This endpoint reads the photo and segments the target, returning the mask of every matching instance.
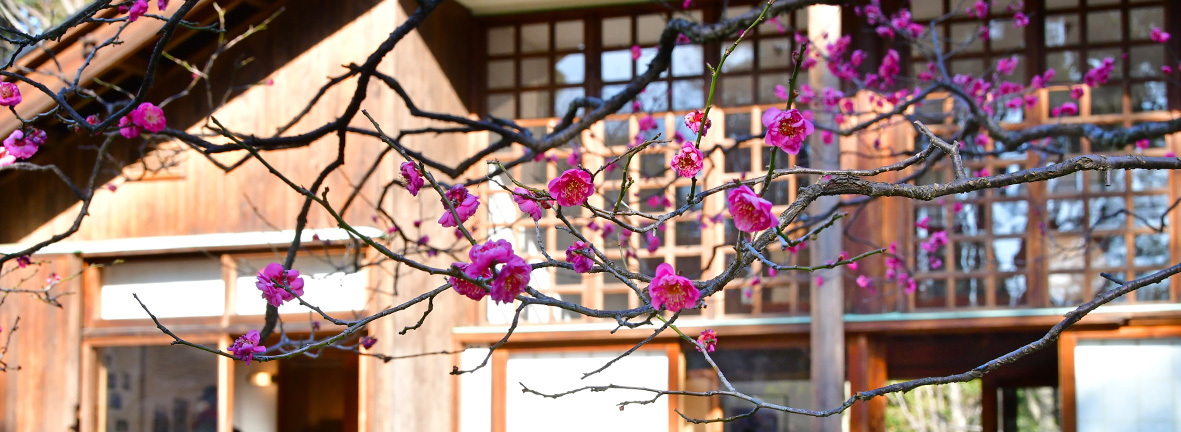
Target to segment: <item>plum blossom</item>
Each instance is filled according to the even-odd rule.
[[[631,48],[631,56],[633,60],[633,61],[637,60],[641,57],[642,53],[642,49],[637,45],[633,45]]]
[[[661,240],[659,236],[653,231],[648,231],[645,235],[644,239],[646,245],[646,249],[649,254],[655,253],[659,249],[661,245]]]
[[[982,19],[986,18],[988,14],[989,6],[987,2],[983,0],[977,0],[972,7],[968,10],[968,14],[970,17]]]
[[[918,228],[924,229],[925,230],[929,230],[930,228],[929,224],[930,220],[929,216],[925,216],[914,224]]]
[[[1110,78],[1111,74],[1114,70],[1114,60],[1109,57],[1104,59],[1100,65],[1090,70],[1085,74],[1083,79],[1084,83],[1091,87],[1096,87],[1106,83]]]
[[[808,104],[812,102],[815,97],[815,94],[811,86],[805,83],[799,86],[798,94],[796,100],[800,104]]]
[[[166,125],[166,120],[162,109],[149,102],[144,102],[130,113],[131,119],[134,124],[152,133],[158,133],[165,129]]]
[[[1065,102],[1061,106],[1053,108],[1051,111],[1053,117],[1074,116],[1078,114],[1078,107],[1075,103],[1071,102]]]
[[[1169,65],[1163,65],[1161,68],[1162,74],[1167,75],[1171,75],[1173,72],[1173,67]]]
[[[1171,37],[1169,33],[1162,31],[1160,28],[1154,27],[1151,32],[1150,37],[1153,42],[1160,43],[1166,43]]]
[[[674,155],[671,161],[671,166],[680,176],[690,178],[696,176],[703,168],[703,161],[704,157],[701,151],[689,142],[685,142],[682,146],[681,150]]]
[[[441,200],[444,209],[444,213],[440,218],[438,222],[444,227],[457,227],[457,222],[455,216],[453,216],[447,207],[448,202],[454,207],[456,215],[459,219],[458,223],[463,223],[476,213],[479,206],[479,198],[469,192],[466,188],[461,185],[455,185],[446,192]]]
[[[406,185],[406,189],[414,196],[416,196],[425,183],[414,164],[409,161],[401,163],[400,170]]]
[[[772,203],[758,196],[748,186],[742,185],[730,191],[727,201],[729,210],[734,220],[735,225],[740,231],[752,233],[773,227],[777,221],[772,212]]]
[[[375,337],[366,335],[361,338],[359,342],[361,347],[365,349],[370,349],[377,343],[378,339]]]
[[[1071,89],[1070,96],[1073,99],[1077,99],[1075,100],[1082,98],[1084,94],[1084,89],[1081,87],[1075,87]]]
[[[260,345],[260,335],[258,330],[250,330],[250,331],[236,339],[234,343],[227,349],[238,359],[244,361],[248,364],[252,361],[255,354],[265,353],[266,349],[264,345]]]
[[[858,286],[864,289],[867,289],[871,287],[871,279],[865,275],[861,275],[857,277],[856,282]]]
[[[827,130],[821,131],[821,136],[822,142],[826,145],[832,145],[834,138],[833,132]]]
[[[1150,143],[1151,142],[1147,139],[1142,139],[1135,142],[1135,147],[1140,150],[1143,150],[1148,148]]]
[[[684,124],[693,132],[702,135],[706,135],[712,124],[711,120],[705,117],[703,112],[696,108],[695,110],[685,115],[684,120]]]
[[[804,118],[802,114],[796,109],[792,109],[785,111],[770,107],[762,116],[762,123],[768,130],[765,136],[765,142],[769,145],[781,148],[788,153],[793,155],[799,153],[802,144],[806,138],[814,132],[814,127],[812,123]]]
[[[775,85],[775,95],[779,100],[787,101],[790,97],[788,92],[786,88],[782,85]]]
[[[534,221],[538,221],[542,217],[543,212],[537,201],[533,199],[531,193],[523,188],[516,187],[513,194],[513,199],[523,213],[529,214]]]
[[[1014,27],[1020,28],[1025,27],[1029,25],[1030,21],[1027,15],[1019,11],[1014,14]]]
[[[22,101],[22,97],[18,87],[15,83],[9,82],[2,82],[0,85],[0,106],[15,106]]]
[[[46,140],[46,135],[44,131],[37,129],[30,128],[27,133],[19,129],[12,132],[9,137],[3,140],[3,145],[7,155],[17,159],[27,159],[33,156],[38,150],[40,145],[44,144]]]
[[[650,115],[646,115],[638,120],[638,125],[640,130],[644,131],[657,129],[657,124],[655,118]]]
[[[583,170],[577,169],[569,169],[559,176],[551,180],[548,184],[548,189],[550,194],[559,206],[579,206],[585,203],[590,195],[594,192],[594,188],[591,174]]]
[[[271,263],[258,273],[257,277],[256,286],[262,292],[262,296],[270,305],[278,307],[287,301],[293,300],[296,295],[303,296],[304,283],[297,270],[285,270],[280,263]],[[284,287],[290,289],[289,293]]]
[[[487,291],[477,284],[455,276],[450,276],[449,281],[456,292],[473,300],[480,300],[487,295]],[[452,266],[469,277],[478,278],[487,278],[492,276],[491,268],[484,268],[483,271],[473,276],[466,271],[471,264],[465,263],[453,263]]]
[[[137,0],[129,9],[128,22],[134,22],[139,19],[142,15],[148,11],[148,4],[146,0]]]
[[[998,60],[996,66],[997,72],[1006,75],[1011,74],[1015,69],[1019,61],[1017,56],[1013,56],[1008,59],[1002,59]]]
[[[667,263],[662,263],[657,267],[655,276],[648,286],[649,295],[651,296],[653,308],[658,310],[663,309],[676,313],[683,309],[695,307],[700,297],[700,292],[689,279],[675,274],[672,266]]]
[[[860,66],[861,64],[867,57],[866,53],[862,50],[859,49],[854,51],[851,55],[850,60],[853,66]]]
[[[490,298],[499,303],[512,303],[515,299],[517,295],[521,294],[530,281],[532,267],[523,259],[516,255],[512,255],[504,266],[500,269],[496,279],[492,282],[491,287]]]
[[[589,253],[590,245],[581,241],[575,241],[566,251],[566,261],[573,265],[574,272],[581,273],[586,273],[590,271],[594,264],[592,259],[585,255],[579,252]]]
[[[706,352],[714,352],[718,341],[715,331],[711,329],[703,330],[697,339],[697,343],[701,346],[704,347]],[[703,348],[697,347],[699,353]]]

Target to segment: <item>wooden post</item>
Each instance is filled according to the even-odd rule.
[[[998,420],[997,385],[995,379],[986,376],[981,379],[982,389],[982,406],[981,423],[983,432],[996,432],[998,429],[997,418]]]
[[[811,376],[814,406],[818,409],[825,410],[839,406],[844,398],[845,366],[843,315],[844,309],[842,268],[818,271],[813,275],[823,278],[823,283],[815,284],[811,292]],[[815,43],[822,46],[835,40],[841,33],[841,7],[816,5],[807,9],[809,38]],[[817,239],[810,248],[811,262],[817,263],[835,260],[842,249],[842,224],[837,222],[819,234]],[[813,167],[827,169],[840,169],[840,147],[836,145],[824,145],[816,136],[811,141],[811,163]],[[815,67],[810,75],[811,86],[818,89],[837,86],[840,82],[822,67]],[[826,432],[838,432],[842,430],[841,416],[831,416],[826,418],[815,418],[812,430]],[[818,198],[811,206],[811,214],[830,208],[840,200],[839,196]]]
[[[850,383],[851,391],[855,393],[874,389],[885,385],[887,380],[885,354],[885,344],[880,340],[864,334],[850,335],[848,343],[848,378]],[[883,397],[878,397],[868,401],[855,404],[850,411],[850,430],[856,432],[885,431],[884,419],[887,399]]]

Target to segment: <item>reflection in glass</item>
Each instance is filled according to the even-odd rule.
[[[571,105],[570,104],[576,99],[584,96],[584,91],[582,87],[575,87],[571,88],[564,88],[556,90],[554,98],[554,116],[565,116]]]
[[[558,22],[554,24],[554,33],[555,37],[554,46],[555,50],[561,51],[570,50],[584,50],[583,37],[584,32],[583,27],[583,21],[579,20]]]
[[[947,307],[947,282],[942,279],[936,279],[934,280],[927,280],[919,281],[917,289],[915,293],[915,304],[916,308],[943,308]]]
[[[1015,275],[996,279],[996,306],[1003,306],[1013,307],[1026,304],[1026,299],[1024,295],[1026,291],[1026,280],[1024,275]]]
[[[975,242],[961,241],[955,243],[955,250],[956,256],[955,260],[956,270],[961,271],[977,271],[984,270],[985,266],[985,246],[983,242]]]
[[[1028,220],[1028,201],[1004,201],[991,203],[991,212],[993,233],[998,235],[1015,234],[1025,233]]]
[[[956,287],[955,292],[955,303],[957,307],[977,307],[983,304],[984,300],[985,281],[982,279],[958,279],[955,283]]]
[[[523,87],[532,87],[548,85],[550,77],[549,75],[548,58],[526,58],[521,60],[521,80],[520,85]]]
[[[1082,226],[1084,221],[1084,206],[1082,200],[1056,200],[1052,199],[1047,201],[1047,225],[1050,229],[1063,232],[1079,230]]]
[[[1045,24],[1044,42],[1047,47],[1053,47],[1078,44],[1079,38],[1079,31],[1080,27],[1077,14],[1067,14],[1063,15],[1051,15],[1046,17]],[[1063,76],[1056,76],[1055,81],[1064,80]]]
[[[1167,109],[1167,87],[1165,82],[1153,82],[1136,83],[1131,86],[1131,100],[1133,112],[1159,111]]]
[[[1049,284],[1048,293],[1052,306],[1071,306],[1081,303],[1084,299],[1084,276],[1080,274],[1051,274],[1049,277]]]
[[[1164,301],[1170,300],[1169,279],[1163,281],[1142,287],[1135,291],[1136,300],[1139,302]],[[1154,272],[1151,271],[1137,273],[1135,278],[1140,278],[1148,276]]]
[[[1135,255],[1133,260],[1134,266],[1162,266],[1170,263],[1169,238],[1168,234],[1162,233],[1160,234],[1142,234],[1136,235],[1134,239]]]
[[[1126,214],[1125,202],[1123,197],[1101,197],[1089,199],[1090,221],[1090,227],[1093,229],[1108,230],[1115,229],[1122,229],[1125,225]]]
[[[514,39],[515,29],[509,25],[505,27],[499,27],[488,29],[487,49],[488,55],[499,55],[512,54],[515,50],[515,44]]]
[[[98,404],[105,422],[106,431],[184,430],[195,432],[212,432],[218,430],[218,357],[194,355],[191,351],[169,346],[135,346],[125,347],[98,348],[94,351],[99,364],[98,400],[106,402]]]
[[[559,84],[581,84],[585,78],[585,59],[584,55],[580,53],[563,55],[555,62],[555,82]]]
[[[671,69],[674,77],[702,75],[704,66],[703,51],[701,45],[680,45],[673,48]],[[723,66],[729,65],[734,56],[732,55]],[[747,43],[747,51],[750,51],[750,45]]]
[[[1075,269],[1081,269],[1085,266],[1086,248],[1086,243],[1082,237],[1059,236],[1047,237],[1047,256],[1050,257],[1049,262],[1049,268],[1052,270]]]
[[[1119,268],[1125,266],[1127,262],[1127,249],[1124,236],[1120,235],[1114,236],[1093,238],[1091,249],[1091,267],[1104,267]]]
[[[705,88],[702,80],[693,79],[691,80],[675,80],[672,84],[672,110],[689,110],[700,107],[705,102]]]
[[[632,62],[630,50],[604,51],[601,56],[601,79],[604,81],[622,81],[629,80],[632,75]],[[604,89],[605,94],[607,89]]]
[[[1005,239],[997,239],[993,240],[993,253],[996,264],[996,270],[1005,272],[1016,271],[1026,268],[1026,259],[1025,242],[1023,238],[1009,238]]]
[[[1098,31],[1090,31],[1087,35],[1087,43],[1104,42],[1112,42],[1119,41],[1122,36],[1123,23],[1121,17],[1121,11],[1117,9],[1116,10],[1096,11],[1087,13],[1086,16],[1088,28],[1093,29],[1103,29]]]

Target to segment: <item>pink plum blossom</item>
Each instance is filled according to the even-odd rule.
[[[653,308],[659,310],[663,308],[674,313],[686,308],[694,308],[700,297],[700,292],[689,279],[675,274],[672,266],[667,263],[662,263],[657,268],[655,276],[647,288],[651,297]]]
[[[162,131],[166,128],[166,120],[162,109],[149,102],[144,102],[130,113],[132,121],[134,124],[152,133],[158,133]]]
[[[703,168],[703,161],[704,157],[701,151],[689,142],[685,142],[682,146],[681,150],[674,155],[671,161],[671,166],[680,176],[690,178],[696,176]]]
[[[5,147],[0,146],[0,168],[6,167],[15,163],[17,158],[13,155],[9,153]]]
[[[447,207],[448,202],[454,207],[456,215],[459,219],[458,223],[463,223],[476,213],[479,206],[479,198],[469,192],[466,188],[461,185],[455,185],[446,192],[441,200],[443,205],[444,213],[440,218],[438,222],[444,227],[456,227],[457,223],[456,219]]]
[[[1056,107],[1051,110],[1052,116],[1056,117],[1069,116],[1074,116],[1078,114],[1078,107],[1076,103],[1070,102],[1065,102],[1060,107]]]
[[[789,94],[786,88],[782,85],[775,85],[775,96],[779,99],[785,101],[789,100]]]
[[[812,102],[815,97],[815,94],[811,86],[807,84],[801,84],[798,93],[797,97],[796,102],[800,104],[808,104]]]
[[[256,286],[262,292],[262,296],[270,305],[278,307],[287,301],[293,300],[296,295],[303,296],[304,283],[297,270],[285,270],[280,263],[271,263],[258,273],[257,277]],[[287,291],[284,287],[288,288],[291,292]]]
[[[0,85],[0,106],[15,106],[22,101],[22,97],[18,87],[15,83],[9,82],[2,82]]]
[[[638,125],[640,130],[644,131],[657,129],[657,124],[655,118],[650,115],[646,115],[638,120]]]
[[[696,108],[695,110],[685,115],[684,120],[684,124],[693,132],[702,135],[706,135],[712,124],[711,120],[705,117],[703,112]]]
[[[148,11],[148,4],[146,0],[136,0],[136,2],[130,7],[129,11],[128,22],[134,22],[144,14]]]
[[[530,192],[522,188],[516,187],[513,194],[513,199],[523,213],[529,214],[534,221],[538,221],[542,217],[543,212],[536,200],[532,198]]]
[[[865,275],[861,275],[857,277],[856,282],[858,286],[864,289],[870,288],[871,284],[871,279]]]
[[[770,107],[762,116],[762,123],[768,130],[764,139],[767,144],[782,149],[790,154],[798,154],[802,144],[807,137],[813,133],[814,127],[812,123],[804,118],[796,108],[785,111]]]
[[[265,353],[266,349],[264,345],[260,345],[260,335],[258,330],[251,330],[247,333],[239,337],[228,349],[237,359],[244,361],[248,364],[252,361],[255,354]]]
[[[1019,61],[1017,56],[1013,56],[1008,59],[1001,59],[997,61],[996,70],[1000,73],[1006,75],[1011,74],[1015,70],[1017,65]]]
[[[518,256],[512,255],[504,266],[500,269],[496,279],[492,282],[491,287],[490,298],[499,303],[512,303],[515,299],[517,295],[521,294],[530,281],[532,268],[528,263]]]
[[[1135,142],[1135,147],[1140,150],[1143,150],[1148,148],[1151,142],[1147,139],[1142,139]]]
[[[1084,89],[1081,87],[1076,87],[1072,88],[1070,93],[1070,97],[1077,100],[1078,99],[1082,98],[1084,94]]]
[[[988,14],[989,6],[988,2],[981,0],[977,0],[974,4],[968,11],[968,15],[971,17],[982,19],[986,18]]]
[[[773,227],[777,221],[772,212],[772,203],[758,196],[748,186],[742,185],[730,191],[727,201],[729,205],[729,210],[734,220],[735,225],[740,231],[752,233]]]
[[[400,170],[406,185],[406,189],[414,196],[416,196],[425,183],[414,164],[409,161],[401,163]]]
[[[1019,11],[1014,14],[1014,27],[1020,28],[1025,27],[1029,25],[1030,21],[1027,15]]]
[[[655,253],[659,249],[661,245],[661,240],[659,236],[653,231],[647,231],[644,238],[646,245],[646,249],[649,254]]]
[[[714,352],[718,341],[715,331],[711,329],[703,330],[697,339],[697,343],[701,346],[704,347],[706,352]],[[697,347],[699,353],[703,348]]]
[[[480,300],[487,295],[487,291],[479,285],[455,276],[450,276],[449,281],[456,292],[473,300]],[[465,270],[473,264],[465,263],[453,263],[452,266],[469,277],[478,278],[487,278],[492,276],[491,269],[487,268],[473,276]]]
[[[7,155],[17,159],[27,159],[33,156],[38,150],[40,145],[44,144],[45,140],[45,132],[37,129],[29,129],[27,134],[23,131],[18,129],[12,132],[9,137],[3,140],[3,145]]]
[[[502,263],[506,263],[510,257],[515,255],[512,244],[505,240],[493,240],[482,244],[474,246],[469,250],[469,257],[473,266],[466,269],[466,274],[474,278],[479,277],[483,270],[489,269],[496,264]]]
[[[594,264],[592,259],[585,255],[579,252],[589,253],[590,245],[581,241],[575,241],[566,251],[566,261],[573,265],[574,272],[581,273],[586,273],[590,271]]]
[[[642,49],[637,45],[633,45],[631,48],[631,56],[633,60],[633,61],[637,60],[641,57],[642,53]]]
[[[1153,42],[1160,43],[1166,43],[1171,37],[1169,33],[1162,31],[1160,28],[1154,27],[1151,32],[1150,37]]]
[[[548,184],[548,189],[550,194],[559,206],[579,206],[585,203],[590,195],[594,192],[593,180],[591,174],[583,170],[577,169],[569,169],[559,176],[551,180]]]

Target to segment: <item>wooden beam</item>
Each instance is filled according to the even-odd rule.
[[[1076,332],[1067,331],[1061,334],[1058,340],[1058,375],[1060,418],[1060,423],[1062,427],[1062,432],[1075,432],[1077,428],[1077,415],[1075,377],[1075,363],[1074,354],[1078,339]]]
[[[982,411],[981,418],[982,432],[996,432],[998,429],[997,421],[998,417],[997,384],[995,379],[987,376],[981,379],[982,385]]]

